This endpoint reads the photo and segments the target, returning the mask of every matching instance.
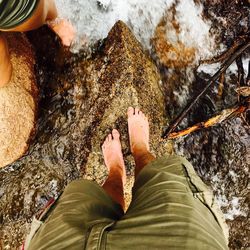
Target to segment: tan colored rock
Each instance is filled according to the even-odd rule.
[[[38,90],[36,84],[34,72],[34,57],[32,49],[28,41],[23,34],[6,34],[8,42],[13,68],[13,73],[11,81],[6,87],[0,88],[0,168],[5,166],[13,162],[22,156],[27,150],[29,145],[29,141],[32,136],[35,127],[35,123],[37,106],[37,100]]]

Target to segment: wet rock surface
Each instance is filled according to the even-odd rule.
[[[38,91],[35,78],[34,65],[35,64],[33,51],[26,37],[21,34],[16,34],[7,34],[6,37],[9,47],[9,51],[11,58],[11,62],[13,66],[13,70],[12,77],[8,85],[0,89],[0,168],[5,166],[13,162],[22,156],[28,149],[29,143],[33,136],[36,124],[37,106],[37,101]]]
[[[54,36],[45,28],[28,34],[29,38],[37,52],[37,77],[40,88],[40,105],[38,127],[36,138],[27,155],[15,163],[4,168],[0,172],[0,202],[1,238],[3,249],[16,249],[21,243],[28,230],[33,215],[40,210],[51,197],[57,197],[69,182],[80,177],[84,177],[102,183],[106,177],[106,170],[101,152],[101,144],[112,128],[117,128],[121,134],[122,146],[128,173],[132,179],[134,165],[128,145],[126,111],[129,106],[139,106],[148,114],[151,124],[152,142],[152,149],[158,156],[171,150],[171,144],[159,142],[165,123],[164,97],[160,85],[160,78],[156,67],[143,52],[141,46],[124,23],[118,22],[110,32],[108,37],[96,50],[92,57],[87,59],[84,54],[74,55],[68,54],[68,63],[62,64],[63,55],[58,42],[54,40]]]

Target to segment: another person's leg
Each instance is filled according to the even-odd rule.
[[[11,65],[10,59],[7,42],[4,36],[0,33],[0,59],[1,57],[0,64],[0,88],[4,86],[10,81],[12,70],[12,63]]]
[[[119,132],[115,129],[113,129],[112,134],[109,134],[106,139],[102,146],[103,156],[104,154],[104,160],[109,172],[108,178],[107,179],[103,185],[103,189],[111,196],[113,200],[120,204],[123,208],[123,210],[125,206],[124,195],[124,187],[126,180],[126,172],[122,152],[120,140],[120,136]]]
[[[38,28],[45,24],[47,22],[50,28],[61,38],[62,42],[65,46],[70,46],[71,43],[75,35],[75,30],[69,22],[64,19],[56,20],[55,22],[55,20],[58,16],[58,14],[56,6],[54,0],[40,0],[38,5],[32,16],[29,18],[23,23],[11,29],[6,30],[8,31],[12,31],[23,32],[33,30]]]
[[[148,118],[137,108],[128,107],[128,125],[130,144],[131,151],[135,160],[136,165],[135,172],[135,177],[136,179],[138,175],[141,170],[149,163],[156,158],[150,153],[149,142],[149,125]]]
[[[4,32],[12,31],[15,32],[23,32],[36,29],[48,22],[49,27],[61,38],[62,42],[65,46],[70,46],[71,43],[75,35],[75,31],[70,23],[63,19],[54,22],[58,15],[55,3],[53,0],[40,0],[38,5],[32,16],[23,23],[13,28],[7,30],[1,29],[2,33],[0,36],[0,59],[1,57],[0,66],[0,87],[4,87],[10,81],[12,72],[12,68],[6,40],[4,37]]]

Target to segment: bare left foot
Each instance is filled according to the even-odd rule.
[[[123,158],[120,140],[120,136],[119,132],[115,129],[113,129],[111,134],[108,135],[102,146],[102,151],[104,156],[104,160],[107,167],[110,172],[119,174],[122,177],[123,185],[126,183],[126,173],[125,166]]]
[[[75,29],[70,22],[65,19],[55,19],[57,20],[49,21],[47,22],[49,27],[61,38],[63,45],[69,47],[75,37],[76,31]]]

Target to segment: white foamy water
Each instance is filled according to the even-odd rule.
[[[153,37],[155,29],[157,25],[166,12],[171,7],[175,0],[156,0],[152,1],[144,0],[73,0],[56,0],[57,7],[58,7],[60,16],[69,19],[73,24],[77,30],[77,36],[74,48],[77,51],[84,44],[90,45],[97,41],[97,40],[105,38],[116,21],[121,20],[125,22],[133,31],[137,38],[143,45],[147,49],[151,50],[150,39]],[[212,55],[212,51],[214,51],[214,38],[209,34],[210,26],[209,21],[204,21],[201,16],[202,8],[203,7],[195,5],[192,0],[182,0],[176,7],[176,19],[180,25],[181,31],[178,35],[178,39],[188,46],[195,47],[199,51],[200,57],[204,58]],[[177,38],[174,30],[168,30],[168,34],[171,34],[170,39],[174,41]]]
[[[117,20],[121,20],[128,24],[133,30],[138,39],[147,47],[149,47],[149,41],[153,34],[155,28],[165,10],[174,0],[164,0],[150,1],[150,2],[143,0],[98,0],[100,1],[92,0],[57,0],[56,2],[58,7],[60,16],[68,18],[77,29],[77,33],[76,48],[80,48],[83,43],[87,41],[88,45],[106,37],[108,33]]]

